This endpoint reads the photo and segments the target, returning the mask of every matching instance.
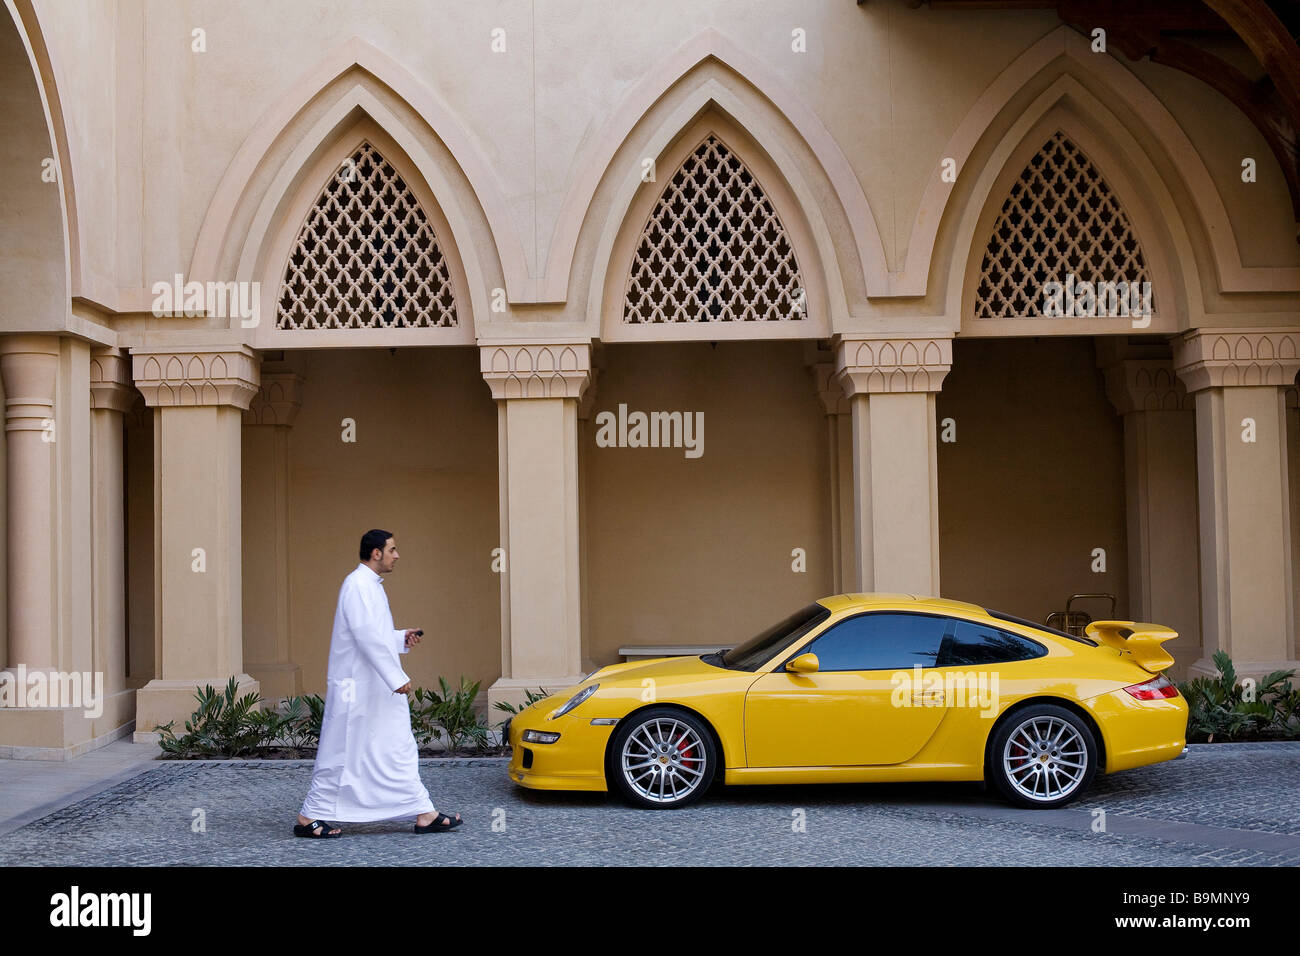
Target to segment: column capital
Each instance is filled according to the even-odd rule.
[[[1290,386],[1300,368],[1300,330],[1274,329],[1208,329],[1192,329],[1173,341],[1173,364],[1189,392],[1229,386]]]
[[[827,361],[807,366],[813,378],[814,388],[827,415],[850,414],[851,406],[843,388],[835,377],[836,370],[834,363]]]
[[[1176,376],[1172,359],[1126,359],[1104,366],[1103,370],[1107,397],[1120,415],[1136,412],[1167,410],[1192,410],[1194,403],[1182,381]]]
[[[580,421],[589,421],[593,412],[598,389],[599,380],[602,369],[594,366],[590,371],[589,380],[578,403],[577,416]]]
[[[260,385],[259,358],[251,348],[241,345],[221,345],[208,347],[140,347],[132,349],[133,373],[136,385],[149,407],[200,406],[225,405],[247,410]]]
[[[564,398],[580,399],[591,378],[591,343],[586,339],[569,341],[480,343],[481,372],[495,399]]]
[[[92,350],[89,365],[90,408],[94,410],[108,410],[124,413],[128,412],[134,404],[136,393],[132,383],[129,354],[125,350],[114,347],[99,347]]]
[[[7,432],[24,431],[45,431],[53,416],[60,346],[57,335],[0,335],[0,375],[4,384],[5,428]]]
[[[846,333],[833,337],[836,365],[835,378],[848,396],[877,393],[937,392],[951,367],[952,355],[952,340],[950,336],[913,337],[864,333]]]
[[[277,425],[291,427],[301,407],[301,394],[303,378],[286,367],[270,364],[263,364],[260,375],[260,385],[243,414],[243,425],[248,426]]]

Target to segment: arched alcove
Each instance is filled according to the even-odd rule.
[[[298,188],[283,200],[278,227],[269,240],[260,272],[272,282],[262,287],[263,319],[253,331],[253,345],[270,348],[469,344],[474,341],[472,323],[466,321],[467,281],[462,261],[439,203],[400,146],[372,120],[363,116],[330,144],[300,176]]]
[[[629,204],[613,242],[600,305],[600,338],[607,342],[697,340],[744,338],[821,338],[831,333],[825,264],[804,211],[777,166],[746,132],[719,110],[710,109],[688,126],[653,161],[654,180],[644,182]]]

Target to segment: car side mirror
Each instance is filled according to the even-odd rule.
[[[819,662],[817,656],[812,653],[805,653],[791,660],[785,665],[785,669],[790,672],[798,674],[810,674],[818,672],[819,668]]]

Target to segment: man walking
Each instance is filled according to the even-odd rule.
[[[324,821],[331,819],[346,822],[365,822],[416,816],[415,833],[448,832],[463,822],[458,813],[453,817],[437,812],[418,775],[418,749],[411,728],[407,695],[412,686],[398,659],[420,640],[422,629],[395,629],[381,575],[392,573],[399,556],[392,533],[376,528],[361,537],[359,566],[344,579],[339,595],[331,640],[323,721],[311,785],[294,828],[295,836],[323,838],[340,836],[342,831]]]

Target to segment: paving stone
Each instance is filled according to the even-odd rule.
[[[0,865],[448,865],[838,865],[1294,865],[1300,862],[1300,743],[1196,747],[1188,758],[1097,779],[1082,801],[1058,811],[1018,811],[974,784],[905,784],[720,788],[695,805],[676,811],[639,811],[606,794],[534,792],[509,782],[503,760],[421,761],[421,776],[439,809],[461,812],[467,824],[450,834],[415,835],[410,820],[342,825],[347,833],[337,840],[296,839],[290,830],[311,776],[311,761],[158,762],[142,773],[0,836]],[[1108,832],[1092,831],[1097,808],[1107,812]],[[797,809],[807,827],[803,833],[793,830]]]

